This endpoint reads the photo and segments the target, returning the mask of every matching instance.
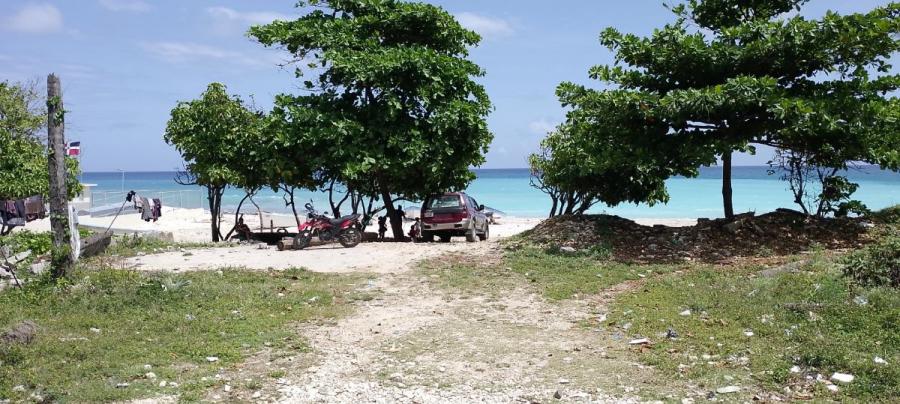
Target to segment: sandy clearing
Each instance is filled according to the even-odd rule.
[[[251,245],[169,252],[130,258],[126,264],[140,270],[174,271],[208,270],[229,266],[260,270],[304,267],[312,271],[338,273],[357,272],[369,274],[357,290],[373,297],[354,301],[354,313],[336,321],[301,324],[296,330],[314,349],[308,353],[286,353],[265,349],[252,356],[242,365],[222,372],[216,377],[238,386],[245,380],[264,380],[259,389],[213,387],[206,395],[208,401],[246,401],[292,403],[475,403],[540,402],[594,402],[636,403],[648,388],[653,395],[665,390],[672,400],[684,393],[681,386],[662,384],[655,370],[629,360],[627,338],[608,329],[584,326],[601,313],[606,313],[608,300],[630,287],[614,288],[598,297],[550,303],[526,285],[499,293],[493,291],[473,296],[435,289],[429,276],[417,271],[417,263],[427,259],[453,259],[461,252],[491,261],[503,252],[498,240],[534,227],[540,219],[515,219],[492,227],[492,241],[470,244],[458,239],[451,243],[367,243],[352,249],[322,245],[302,251],[280,252],[274,249],[261,250]],[[650,219],[645,224],[679,225]],[[273,371],[281,375],[272,380]]]
[[[125,265],[129,268],[152,271],[185,271],[212,270],[224,267],[244,268],[254,270],[282,270],[302,267],[315,272],[340,273],[359,272],[386,273],[399,273],[407,271],[417,262],[447,253],[470,250],[486,243],[469,244],[456,237],[451,243],[364,243],[353,249],[346,249],[337,244],[318,245],[302,251],[278,251],[274,248],[259,249],[254,245],[240,245],[228,247],[183,250],[140,256],[127,259]],[[494,240],[509,237],[531,228],[539,223],[539,219],[506,219],[503,223],[491,226],[491,235]]]

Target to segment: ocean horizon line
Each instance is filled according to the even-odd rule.
[[[182,170],[97,170],[93,171],[81,171],[85,174],[120,174],[124,171],[126,173],[176,173]],[[530,170],[530,167],[506,167],[504,168],[472,168],[471,171],[497,171],[520,170]],[[732,168],[777,168],[769,165],[749,164],[747,165],[733,165]],[[851,170],[857,167],[861,169],[870,168],[879,168],[880,170],[889,171],[875,164],[866,164],[864,165],[860,165],[850,168]],[[722,169],[723,167],[719,165],[713,166],[704,166],[700,169]]]

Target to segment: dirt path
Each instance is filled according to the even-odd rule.
[[[314,353],[277,358],[264,351],[231,378],[242,380],[262,371],[281,376],[258,391],[216,390],[208,398],[307,403],[323,402],[356,403],[550,402],[556,400],[586,402],[635,402],[639,389],[654,378],[652,370],[624,359],[627,342],[615,339],[603,329],[585,325],[585,321],[599,316],[606,308],[587,301],[549,303],[527,289],[513,290],[499,298],[486,296],[463,297],[432,290],[428,277],[415,271],[405,273],[374,275],[366,290],[375,292],[376,299],[360,303],[354,315],[332,324],[313,324],[304,326],[297,331],[309,341]],[[471,253],[489,256],[499,253],[499,244],[479,243]]]

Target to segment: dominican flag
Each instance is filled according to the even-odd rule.
[[[70,142],[67,147],[66,150],[66,155],[69,156],[79,156],[80,154],[80,142]]]

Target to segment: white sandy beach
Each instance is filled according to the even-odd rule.
[[[106,229],[112,225],[112,230],[117,234],[148,233],[170,233],[175,242],[210,242],[210,219],[208,211],[201,209],[188,209],[168,207],[163,209],[162,217],[156,222],[146,222],[141,219],[139,214],[123,214],[113,221],[114,217],[101,217],[79,216],[79,225],[100,229]],[[506,237],[529,229],[541,222],[543,218],[529,218],[505,217],[499,225],[491,227],[492,237]],[[291,215],[263,213],[262,220],[264,229],[284,227],[291,231],[295,229],[294,219]],[[662,225],[674,227],[693,226],[697,219],[683,218],[665,219],[655,218],[640,218],[633,221],[645,226]],[[50,227],[49,218],[29,223],[25,228],[32,231],[40,232],[49,231]],[[245,223],[255,230],[260,228],[260,215],[248,211],[244,216]],[[223,235],[234,225],[234,214],[223,215]],[[374,224],[368,230],[373,231]]]
[[[257,270],[282,270],[301,267],[318,272],[341,273],[353,272],[394,273],[403,272],[411,268],[414,263],[450,252],[468,251],[474,248],[487,248],[490,243],[468,244],[459,237],[448,243],[404,243],[384,242],[364,243],[352,249],[347,249],[337,244],[316,245],[301,251],[279,251],[273,247],[260,250],[257,245],[227,245],[216,248],[193,249],[189,251],[174,251],[131,258],[124,263],[127,267],[140,270],[163,271],[186,271],[219,269],[224,266]],[[512,236],[532,228],[539,223],[539,219],[510,218],[491,226],[492,241]]]
[[[167,233],[171,234],[175,242],[211,242],[210,231],[210,216],[207,210],[199,209],[169,208],[163,208],[162,215],[157,222],[146,222],[141,219],[139,214],[122,214],[118,218],[110,217],[101,217],[79,216],[79,225],[100,229],[107,229],[112,225],[111,230],[117,234],[146,233]],[[292,217],[285,215],[263,214],[263,220],[267,229],[271,224],[277,227],[294,227]],[[49,231],[50,227],[49,218],[29,223],[25,228],[34,231]],[[244,214],[245,223],[254,229],[259,229],[260,219],[258,215]],[[223,235],[232,228],[234,221],[234,215],[223,215]]]
[[[126,266],[134,269],[161,271],[183,271],[213,269],[225,266],[262,270],[274,269],[278,270],[299,267],[322,272],[349,272],[358,271],[380,273],[402,272],[410,268],[413,263],[449,252],[467,251],[475,247],[458,238],[450,243],[365,243],[353,249],[346,249],[334,244],[314,246],[306,250],[280,252],[274,248],[260,249],[255,245],[224,244],[217,248],[194,249],[189,252],[177,250],[127,259]],[[113,217],[96,218],[85,216],[79,217],[79,224],[103,230],[112,225],[112,230],[117,234],[150,233],[161,233],[165,239],[170,235],[174,241],[184,243],[210,242],[210,218],[208,212],[201,209],[166,208],[158,222],[145,222],[136,214],[120,215],[113,224]],[[507,217],[491,227],[491,239],[496,240],[512,236],[533,228],[544,219]],[[293,217],[285,215],[263,214],[262,221],[266,230],[272,225],[293,230]],[[637,223],[644,225],[689,226],[696,223],[696,219],[636,219]],[[30,223],[26,228],[33,231],[50,231],[49,219]],[[245,222],[254,230],[259,228],[260,219],[258,215],[244,214]],[[233,226],[234,215],[223,216],[223,234]]]

